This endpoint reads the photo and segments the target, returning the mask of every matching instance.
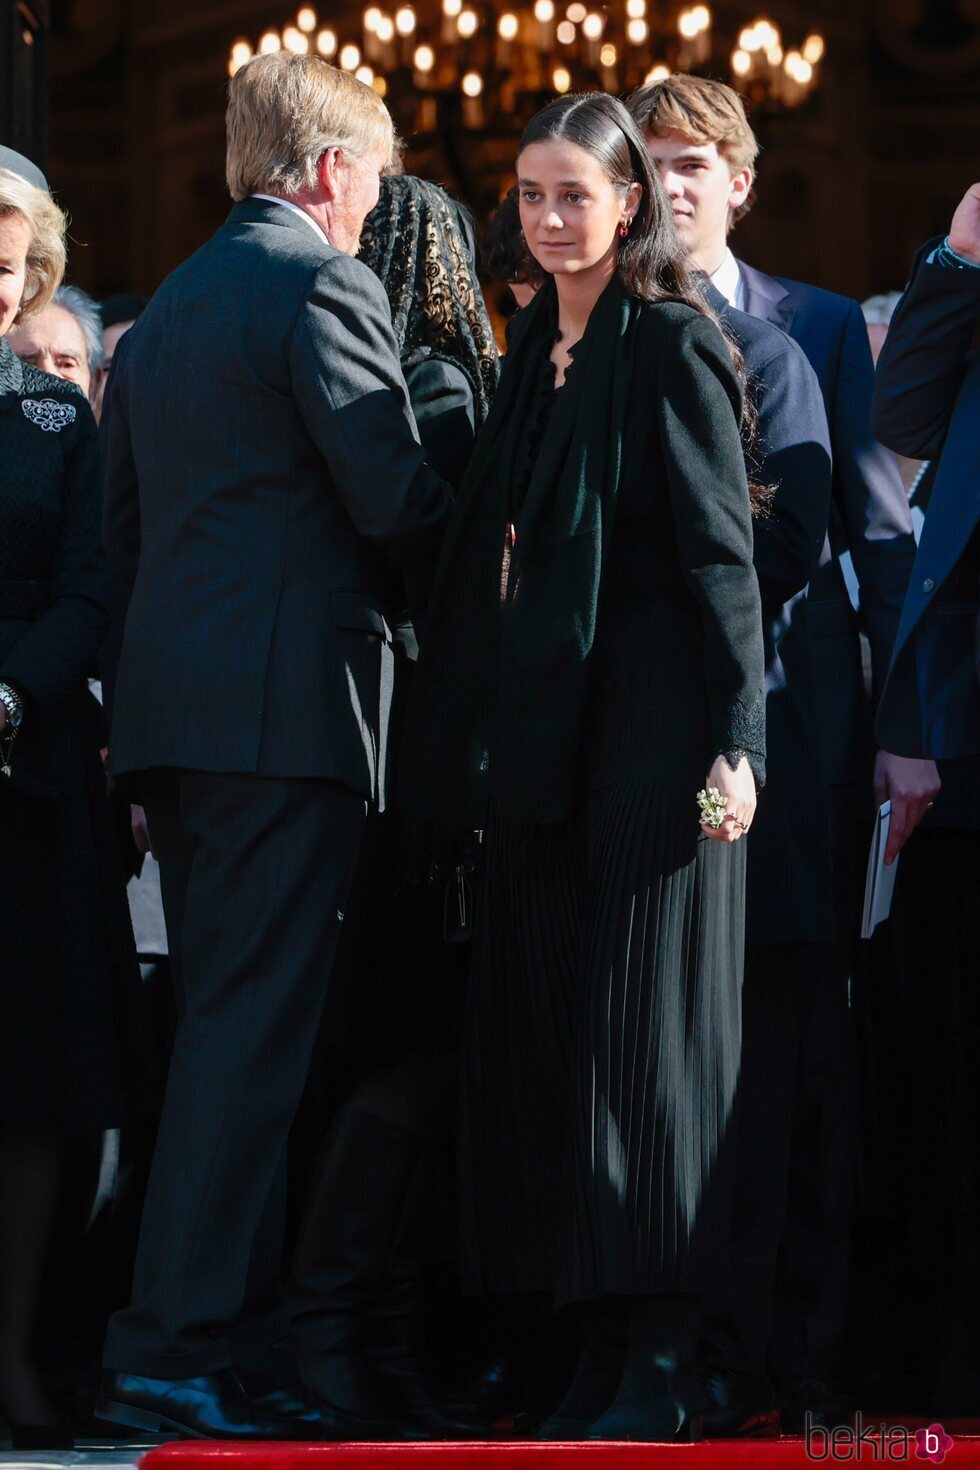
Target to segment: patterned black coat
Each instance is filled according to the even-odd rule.
[[[54,1134],[78,1133],[121,1123],[133,1094],[130,1077],[143,1072],[136,1056],[139,979],[124,889],[110,821],[100,760],[101,714],[85,684],[107,625],[108,572],[101,544],[101,470],[95,424],[86,401],[73,385],[20,363],[0,337],[0,678],[25,694],[26,718],[13,746],[10,777],[0,776],[0,937],[0,1119],[13,1126]]]

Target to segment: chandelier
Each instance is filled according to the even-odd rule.
[[[403,0],[392,12],[372,4],[346,26],[322,24],[313,6],[303,6],[290,24],[266,30],[254,43],[241,37],[229,48],[228,71],[232,75],[257,52],[316,53],[372,86],[389,104],[403,130],[424,134],[445,126],[514,128],[556,93],[597,89],[618,95],[677,70],[713,73],[726,64],[733,84],[755,107],[792,108],[803,102],[817,84],[826,42],[818,32],[808,34],[798,48],[785,48],[779,27],[763,15],[724,42],[718,35],[709,6],[666,7],[647,0],[532,0],[523,6],[501,0]]]

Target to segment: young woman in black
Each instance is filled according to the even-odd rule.
[[[466,1284],[476,1292],[553,1291],[558,1305],[581,1303],[586,1347],[568,1398],[541,1432],[545,1438],[688,1439],[699,1432],[692,1375],[700,1291],[726,1243],[730,1146],[727,1133],[738,1074],[745,848],[764,760],[762,631],[740,428],[742,397],[738,363],[684,272],[669,209],[635,126],[618,100],[593,94],[559,98],[528,124],[517,156],[521,218],[528,249],[546,274],[545,284],[514,321],[500,386],[459,497],[443,553],[416,677],[405,761],[406,799],[431,816],[485,828],[486,863],[463,1050],[459,1165]],[[698,819],[701,787],[717,788],[725,813],[716,828]]]

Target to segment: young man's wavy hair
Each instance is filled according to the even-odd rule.
[[[660,137],[677,132],[699,146],[714,142],[733,174],[747,168],[754,177],[760,146],[750,126],[742,100],[734,89],[724,83],[684,73],[676,73],[660,81],[642,85],[627,100],[627,108],[642,133]],[[748,212],[756,198],[753,187],[741,205],[730,212],[729,228]]]

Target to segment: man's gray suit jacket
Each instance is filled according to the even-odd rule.
[[[165,281],[129,335],[115,379],[108,436],[105,540],[111,560],[130,592],[114,698],[111,757],[117,775],[162,767],[334,779],[367,798],[384,797],[392,615],[409,597],[419,605],[448,503],[448,489],[426,464],[417,438],[382,285],[367,267],[326,244],[302,217],[281,206],[251,198],[235,206],[217,234]]]

